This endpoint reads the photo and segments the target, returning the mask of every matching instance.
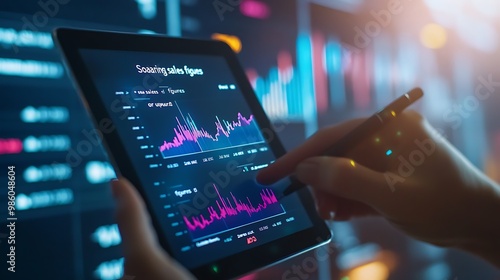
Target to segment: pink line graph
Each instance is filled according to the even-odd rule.
[[[159,147],[161,152],[182,146],[184,142],[188,141],[193,142],[198,142],[198,138],[203,138],[210,139],[214,141],[218,141],[219,137],[222,135],[229,137],[231,133],[235,128],[240,127],[247,126],[251,124],[253,120],[253,114],[248,119],[244,117],[241,113],[238,113],[237,121],[229,122],[224,120],[220,121],[218,117],[216,117],[217,121],[215,122],[216,130],[216,134],[212,136],[209,132],[202,128],[198,129],[193,119],[189,114],[186,120],[187,125],[182,125],[177,117],[176,118],[178,126],[174,128],[175,136],[171,142],[164,141],[164,143]]]
[[[239,200],[231,193],[231,198],[223,198],[220,194],[216,186],[214,185],[216,191],[219,198],[216,202],[218,210],[214,207],[208,207],[207,210],[210,215],[208,219],[201,215],[189,219],[184,216],[183,218],[186,225],[190,231],[194,231],[198,229],[204,229],[215,221],[223,219],[230,216],[236,216],[246,212],[250,218],[253,213],[257,213],[265,209],[270,205],[279,203],[273,191],[269,189],[264,189],[260,194],[262,201],[256,207],[252,205],[252,203],[248,197],[246,199],[246,203]]]

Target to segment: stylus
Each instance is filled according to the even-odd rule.
[[[330,156],[340,157],[346,154],[363,140],[373,135],[383,127],[399,116],[401,112],[423,96],[423,92],[421,88],[416,88],[398,98],[383,109],[373,115],[339,140],[332,145],[323,155]],[[283,195],[284,197],[304,187],[305,185],[294,182],[284,190]]]

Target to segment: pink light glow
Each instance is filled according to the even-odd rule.
[[[278,54],[278,68],[281,74],[282,73],[283,74],[289,71],[293,68],[292,58],[291,53],[285,50],[281,50]]]
[[[325,70],[324,56],[325,40],[321,33],[315,32],[312,38],[313,52],[314,82],[316,97],[317,108],[320,113],[325,113],[328,109],[329,100],[328,93],[328,81],[327,74]]]
[[[260,1],[252,0],[247,0],[242,2],[240,6],[240,12],[244,15],[248,17],[259,19],[265,19],[269,17],[271,12],[269,6],[265,3]]]
[[[21,140],[16,138],[11,138],[9,139],[0,139],[0,154],[18,154],[22,152],[23,148],[23,144]]]
[[[259,76],[256,70],[252,68],[248,69],[247,68],[246,73],[247,77],[254,88],[255,88],[256,84],[256,81]]]

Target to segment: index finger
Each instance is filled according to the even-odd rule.
[[[325,152],[333,144],[353,129],[362,123],[366,119],[355,119],[337,125],[320,130],[310,138],[302,145],[294,149],[277,160],[272,164],[258,173],[256,178],[258,182],[267,185],[275,182],[292,173],[300,162],[310,157],[318,156]]]

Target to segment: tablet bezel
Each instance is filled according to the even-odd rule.
[[[240,88],[245,100],[249,105],[261,129],[272,132],[275,137],[269,139],[268,143],[272,151],[277,158],[285,154],[285,150],[255,94],[235,54],[228,45],[223,42],[175,38],[156,35],[142,35],[127,33],[109,32],[63,28],[54,30],[54,38],[62,51],[68,71],[71,75],[80,95],[96,126],[104,119],[111,120],[110,116],[89,73],[79,53],[79,49],[117,50],[145,52],[208,55],[221,56],[226,60]],[[302,204],[314,226],[293,234],[208,264],[192,269],[191,272],[198,278],[210,279],[231,278],[265,267],[295,255],[322,245],[330,241],[331,237],[330,230],[316,212],[313,199],[308,190],[305,188],[298,193]],[[115,128],[112,132],[103,133],[103,143],[118,174],[124,174],[134,184],[145,201],[146,206],[151,215],[152,222],[161,245],[167,252],[172,253],[169,246],[163,230],[147,199],[131,160]]]

